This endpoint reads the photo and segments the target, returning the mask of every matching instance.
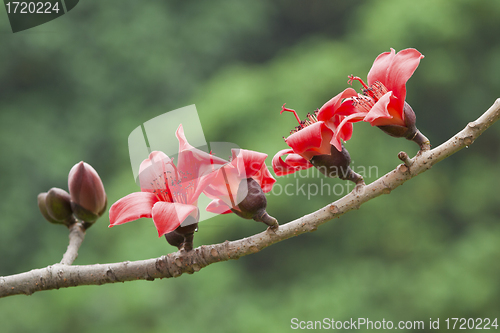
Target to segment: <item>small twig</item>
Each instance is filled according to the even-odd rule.
[[[408,156],[406,152],[402,151],[398,154],[398,158],[402,161],[403,161],[405,165],[409,168],[413,163],[413,162]]]
[[[84,239],[85,235],[85,230],[83,226],[80,222],[77,222],[72,224],[69,228],[69,244],[65,253],[60,263],[60,264],[65,265],[71,265],[75,261],[78,256],[78,251]]]

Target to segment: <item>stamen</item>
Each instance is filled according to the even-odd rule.
[[[314,123],[318,121],[316,117],[316,114],[312,114],[308,113],[307,116],[307,117],[310,122],[310,123]]]
[[[375,99],[378,100],[384,95],[388,92],[388,89],[379,81],[377,81],[373,83],[371,87],[371,91]]]
[[[168,185],[168,181],[167,172],[164,171],[164,180],[165,188],[166,198],[171,202],[173,202],[173,198],[172,198],[170,189]]]
[[[374,105],[375,103],[373,99],[367,96],[363,96],[361,95],[357,97],[353,97],[353,105],[358,111],[368,113]]]

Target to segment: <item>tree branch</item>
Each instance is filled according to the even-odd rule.
[[[354,209],[358,209],[360,205],[383,194],[387,194],[408,180],[429,169],[435,164],[465,147],[471,145],[478,136],[500,118],[500,98],[477,120],[468,124],[465,128],[443,144],[431,150],[420,152],[412,159],[400,154],[405,163],[368,185],[356,187],[351,193],[319,210],[281,226],[274,232],[270,230],[240,240],[211,245],[203,245],[189,252],[180,251],[153,259],[106,264],[99,264],[82,266],[58,264],[11,276],[0,277],[0,297],[21,294],[29,295],[37,291],[84,285],[97,285],[143,279],[152,281],[157,278],[177,277],[185,273],[191,274],[215,262],[236,259],[249,254],[255,253],[277,242],[308,232],[314,231],[321,225]]]

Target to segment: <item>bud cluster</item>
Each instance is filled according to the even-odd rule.
[[[85,228],[90,227],[99,217],[103,215],[107,205],[107,199],[102,181],[93,167],[82,161],[77,164],[69,171],[68,182],[69,193],[62,189],[58,188],[52,188],[47,192],[38,194],[38,204],[40,211],[46,220],[55,224],[62,224],[68,227],[77,222],[82,221]]]

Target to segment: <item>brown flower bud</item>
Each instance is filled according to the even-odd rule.
[[[71,205],[74,215],[79,219],[83,221],[92,223],[93,222],[104,213],[107,203],[107,199],[103,184],[99,176],[93,167],[82,161],[75,165],[70,171],[68,178],[68,185],[71,198]]]
[[[45,200],[45,205],[47,213],[55,220],[59,221],[61,223],[68,222],[65,224],[70,224],[70,219],[72,215],[72,212],[70,200],[70,195],[65,191],[59,188],[51,188],[47,194]]]
[[[267,224],[272,229],[276,229],[279,227],[277,220],[266,212],[267,203],[267,199],[260,185],[252,178],[241,179],[237,194],[237,198],[238,204],[236,208],[232,208],[231,211],[243,218],[250,219]]]
[[[46,202],[47,193],[45,192],[44,192],[39,194],[37,198],[38,202],[38,206],[41,213],[46,220],[51,223],[56,224],[63,224],[63,222],[57,220],[50,216],[48,212],[47,213]]]

